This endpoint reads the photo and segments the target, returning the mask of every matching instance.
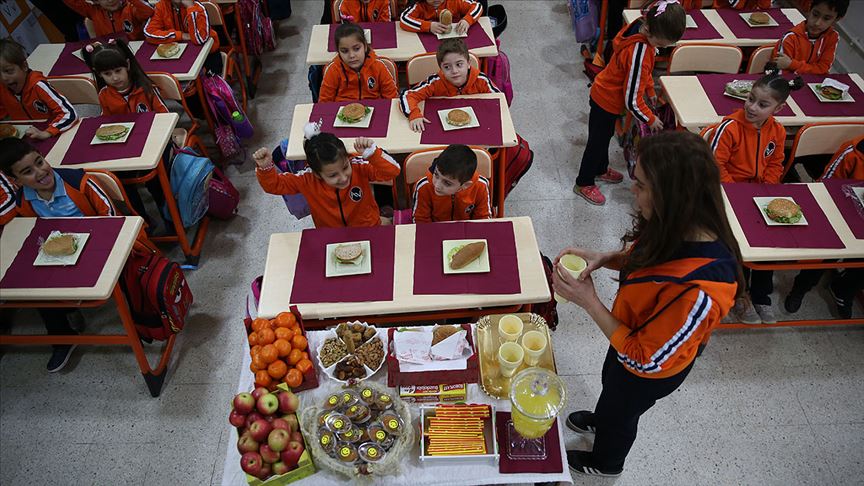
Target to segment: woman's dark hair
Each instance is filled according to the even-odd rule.
[[[689,237],[699,230],[715,235],[730,251],[739,263],[737,274],[739,296],[745,289],[743,275],[740,267],[741,253],[728,222],[722,198],[719,170],[708,144],[698,135],[684,131],[669,131],[642,139],[637,148],[638,162],[647,180],[642,182],[650,189],[653,208],[651,219],[647,220],[639,214],[635,215],[633,227],[622,239],[623,244],[634,243],[621,270],[621,278],[639,269],[650,267],[669,261]]]
[[[128,68],[131,87],[141,87],[149,100],[154,94],[153,83],[140,66],[125,41],[121,39],[111,40],[107,45],[97,42],[89,45],[82,49],[82,53],[85,62],[94,74],[98,89],[107,86],[100,73],[121,67]]]
[[[663,39],[674,43],[681,39],[686,29],[686,13],[683,7],[678,3],[666,3],[664,12],[657,13],[659,3],[650,7],[644,17],[649,32],[653,37]]]
[[[2,39],[0,42],[0,58],[11,64],[17,65],[23,69],[26,64],[27,56],[26,52],[22,45],[11,39]]]
[[[803,88],[803,81],[801,77],[797,76],[792,80],[788,80],[782,76],[774,63],[770,63],[766,66],[765,75],[754,83],[753,88],[764,87],[769,89],[772,97],[780,103],[784,103],[788,98],[791,92]]]
[[[356,37],[358,41],[362,42],[364,44],[367,56],[370,50],[370,47],[366,39],[363,28],[354,23],[343,23],[337,27],[334,33],[334,42],[338,52],[338,49],[340,42],[343,38],[348,38],[352,36]]]
[[[304,149],[309,167],[316,173],[320,174],[324,166],[340,161],[348,156],[344,143],[337,137],[330,133],[322,132],[304,141]]]

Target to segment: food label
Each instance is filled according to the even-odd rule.
[[[386,434],[384,431],[380,430],[375,433],[375,438],[380,441],[384,441],[386,438]]]
[[[372,447],[371,447],[366,450],[366,454],[371,457],[375,457],[378,455],[378,451],[376,448]]]
[[[362,390],[361,395],[364,399],[368,399],[373,396],[371,395],[373,394],[372,390],[367,388],[367,389]]]
[[[346,393],[342,395],[342,397],[343,403],[347,403],[351,401],[353,397],[352,394],[348,393]]]
[[[387,423],[388,427],[392,429],[397,429],[399,425],[397,420],[393,419],[390,419]]]
[[[358,409],[357,405],[354,405],[349,408],[349,413],[356,413]]]
[[[390,396],[382,394],[382,395],[379,396],[379,401],[386,403],[390,402],[391,400]]]
[[[344,427],[344,422],[340,419],[335,419],[333,423],[333,427],[337,429],[340,429]]]
[[[451,384],[447,385],[407,385],[399,387],[400,398],[410,403],[433,402],[445,402],[462,401],[467,398],[467,384]]]
[[[328,398],[328,404],[331,405],[336,405],[339,401],[339,397],[335,395],[333,395]]]
[[[340,449],[340,456],[345,457],[349,457],[351,454],[351,449],[347,447],[344,447]]]
[[[328,435],[325,435],[321,437],[320,441],[322,445],[327,445],[330,443],[331,439],[332,438]]]

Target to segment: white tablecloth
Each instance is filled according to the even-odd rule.
[[[499,474],[497,465],[482,463],[434,465],[419,462],[419,441],[403,460],[402,470],[400,476],[388,476],[377,478],[374,484],[400,486],[408,484],[415,486],[437,485],[448,486],[548,482],[573,482],[567,465],[565,449],[561,449],[563,472],[554,474],[527,473],[523,474]],[[228,424],[226,411],[225,426],[229,428],[229,443],[223,471],[222,484],[226,486],[241,486],[246,484],[245,476],[240,467],[240,455],[235,446],[237,438],[236,429]],[[301,409],[307,406],[321,404],[329,393],[341,385],[319,372],[320,386],[316,389],[300,392]],[[344,476],[325,470],[319,470],[313,475],[291,484],[301,486],[343,485],[347,481]],[[490,403],[495,405],[496,410],[510,411],[510,401],[495,399],[487,395],[475,383],[468,387],[468,403]],[[251,361],[248,351],[248,343],[244,343],[246,350],[237,392],[253,390],[253,376],[248,370]],[[317,366],[316,350],[320,343],[323,331],[309,331],[307,335],[313,360]],[[386,365],[370,379],[386,386]],[[419,409],[418,405],[410,404],[413,420],[417,420]],[[564,444],[563,430],[559,419],[558,423],[559,443]]]

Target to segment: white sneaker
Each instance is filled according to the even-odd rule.
[[[732,311],[741,323],[748,324],[761,324],[762,322],[760,316],[755,310],[753,305],[747,297],[737,298]]]
[[[777,322],[777,320],[773,310],[773,306],[771,305],[754,304],[755,311],[763,324],[773,324]]]

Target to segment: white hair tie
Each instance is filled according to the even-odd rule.
[[[320,119],[316,122],[311,122],[307,123],[304,127],[304,137],[307,141],[321,133],[321,127],[323,124],[323,119]]]

